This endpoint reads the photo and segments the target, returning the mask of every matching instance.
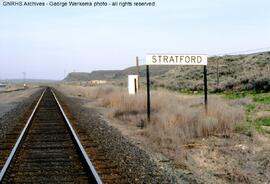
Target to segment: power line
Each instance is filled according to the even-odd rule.
[[[265,47],[261,48],[253,49],[246,50],[233,52],[227,53],[217,54],[218,56],[227,55],[234,55],[244,53],[253,53],[257,51],[263,51],[264,50],[265,51],[270,50],[270,45],[269,47]]]

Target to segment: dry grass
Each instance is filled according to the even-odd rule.
[[[185,152],[182,145],[193,144],[197,138],[207,137],[213,135],[219,135],[226,136],[235,130],[237,124],[243,121],[245,113],[244,114],[243,106],[231,101],[227,101],[218,96],[211,97],[210,96],[207,115],[205,113],[203,101],[203,97],[197,96],[182,96],[173,92],[163,91],[153,91],[151,95],[152,99],[151,122],[147,123],[146,120],[146,96],[144,91],[136,95],[128,95],[126,88],[120,88],[111,86],[103,87],[91,87],[93,88],[77,86],[62,86],[60,89],[70,95],[100,99],[101,105],[112,109],[111,117],[119,119],[128,124],[137,125],[144,123],[147,126],[142,130],[141,134],[147,145],[151,145],[151,148],[166,155],[175,160],[178,165],[183,166],[185,165]]]
[[[224,100],[218,97],[211,97],[209,101],[208,112],[206,116],[204,109],[203,101],[202,97],[194,96],[181,96],[171,92],[163,91],[154,91],[152,94],[152,115],[151,122],[146,124],[145,135],[161,144],[165,138],[165,143],[170,142],[179,141],[184,142],[193,138],[208,136],[215,134],[228,134],[234,130],[236,124],[240,122],[244,119],[244,110],[239,106],[232,106]],[[146,97],[144,91],[136,95],[128,95],[126,88],[120,88],[112,86],[100,87],[91,87],[93,88],[77,86],[62,86],[61,89],[71,95],[76,96],[80,96],[100,99],[103,106],[113,109],[112,116],[131,123],[138,124],[145,122],[146,116]]]

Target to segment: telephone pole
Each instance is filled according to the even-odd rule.
[[[26,72],[23,72],[23,87],[26,88]]]

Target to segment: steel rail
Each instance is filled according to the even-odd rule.
[[[87,167],[88,170],[92,173],[95,180],[97,184],[103,184],[91,161],[87,154],[78,137],[70,122],[65,113],[56,96],[53,90],[51,88],[51,91],[61,111],[66,123],[69,130],[72,135],[72,137],[74,140],[74,142],[79,151],[81,156],[82,156],[84,162]]]
[[[15,144],[13,148],[0,173],[0,184],[3,180],[4,176],[5,176],[10,165],[17,151],[21,144],[23,139],[27,133],[28,130],[31,124],[31,121],[41,101],[45,92],[48,89],[45,89],[42,94],[37,103],[35,107],[26,124],[20,135]]]

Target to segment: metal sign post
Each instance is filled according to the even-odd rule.
[[[150,100],[150,80],[149,69],[149,65],[146,65],[146,74],[147,88],[147,119],[149,123],[150,119],[150,112],[151,110],[150,103],[151,105]]]
[[[207,83],[207,67],[208,66],[204,65],[204,97],[205,109],[206,115],[208,111],[208,105],[207,90],[208,92]]]

